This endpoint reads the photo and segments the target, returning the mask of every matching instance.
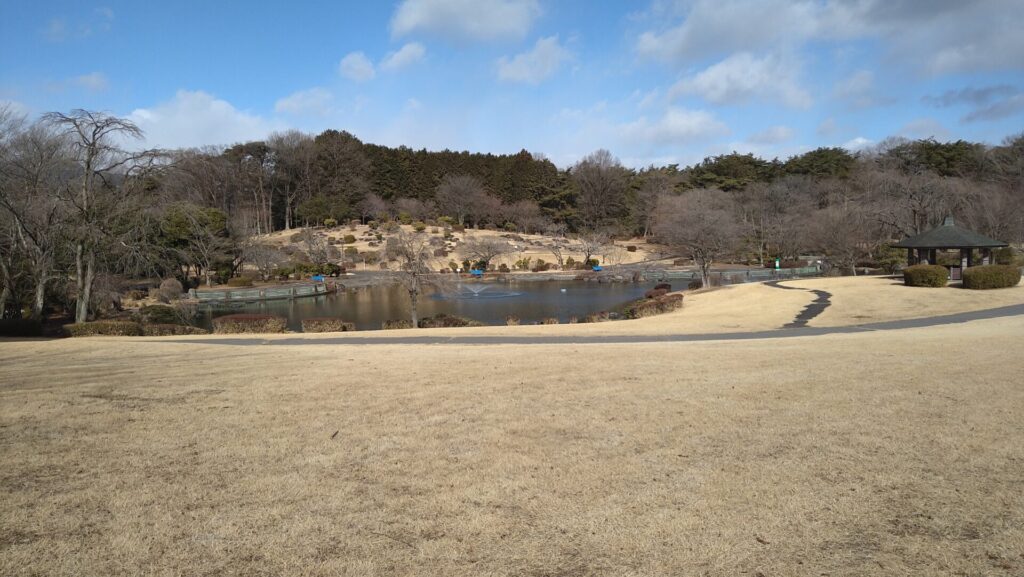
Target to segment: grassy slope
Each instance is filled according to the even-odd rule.
[[[647,575],[662,574],[757,575],[1024,574],[1024,431],[1020,424],[1024,409],[1024,319],[1014,318],[927,329],[777,341],[643,345],[448,347],[238,347],[99,339],[0,343],[0,575]]]

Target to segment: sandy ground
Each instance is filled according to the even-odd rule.
[[[539,258],[549,263],[557,263],[557,259],[546,247],[552,243],[552,238],[542,235],[511,233],[500,231],[468,229],[461,233],[455,232],[454,236],[461,241],[473,238],[493,237],[511,234],[521,237],[523,241],[509,241],[515,250],[492,261],[494,265],[507,264],[510,268],[520,259],[528,257],[535,263]],[[595,255],[603,264],[610,265],[634,263],[661,257],[653,253],[662,247],[650,245],[638,238],[626,241],[615,241],[611,247],[602,254]],[[351,234],[357,238],[357,242],[347,245],[341,244],[335,245],[341,250],[346,246],[354,246],[361,252],[371,251],[380,252],[384,246],[371,247],[363,237],[372,234],[368,226],[358,225],[353,232],[347,225],[321,230],[327,236],[341,241],[346,235]],[[278,245],[290,244],[290,237],[302,229],[295,229],[290,231],[279,231],[265,237],[265,241]],[[456,246],[456,250],[446,258],[436,259],[431,268],[447,267],[450,260],[461,262],[466,256]],[[571,257],[577,261],[582,260],[583,253],[573,250],[568,250],[563,253],[563,259]],[[438,237],[443,237],[443,227],[427,227],[426,233]],[[377,265],[366,267],[360,263],[358,269],[368,268],[372,270],[380,270]],[[627,245],[637,246],[637,250],[631,253],[626,250]],[[410,225],[402,225],[403,229],[408,232],[414,231]],[[533,242],[540,242],[545,246],[533,246]],[[569,241],[570,248],[576,245],[575,241]]]
[[[626,345],[410,346],[313,346],[243,347],[112,338],[0,343],[0,575],[484,575],[577,576],[590,575],[1024,575],[1024,317],[920,329],[758,341]],[[706,298],[760,294],[759,289],[741,287]]]

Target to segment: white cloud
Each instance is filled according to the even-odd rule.
[[[128,118],[137,124],[145,133],[145,143],[148,147],[171,148],[196,147],[213,144],[227,144],[265,138],[267,134],[282,127],[258,116],[239,111],[229,103],[202,91],[179,90],[173,99],[151,108],[139,108],[129,113]]]
[[[449,39],[483,41],[502,39],[519,39],[525,36],[541,13],[541,9],[538,0],[404,0],[395,11],[391,21],[392,36],[398,37],[417,32],[423,32]]]
[[[750,135],[746,140],[747,143],[752,144],[759,145],[776,144],[788,141],[793,137],[794,133],[792,129],[786,126],[779,125],[770,127],[762,131]]]
[[[414,42],[403,45],[398,51],[388,54],[381,63],[380,67],[385,70],[394,70],[399,69],[414,63],[423,59],[425,55],[425,49],[423,45],[419,43]]]
[[[1024,69],[1024,36],[1019,31],[1024,28],[1024,10],[1020,10],[1020,0],[988,0],[984,2],[966,2],[955,0],[908,0],[897,2],[889,0],[695,0],[658,7],[658,2],[646,17],[655,24],[637,37],[635,48],[640,55],[680,65],[738,52],[800,48],[816,40],[835,41],[876,38],[893,59],[933,74]]]
[[[874,145],[876,143],[869,139],[859,136],[858,136],[842,144],[841,147],[849,151],[854,152],[866,149]]]
[[[651,122],[644,116],[633,122],[622,125],[620,129],[629,139],[640,142],[663,145],[685,143],[693,139],[710,138],[728,134],[729,130],[727,126],[715,118],[713,114],[703,110],[692,110],[675,107],[669,107],[659,120]]]
[[[6,109],[6,111],[15,116],[28,116],[30,111],[28,107],[24,103],[13,100],[0,98],[0,110]]]
[[[869,70],[860,70],[837,83],[833,92],[834,96],[856,109],[862,109],[891,103],[892,99],[884,97],[878,94],[875,88],[874,73]]]
[[[948,141],[952,134],[937,120],[930,118],[919,118],[909,122],[901,128],[898,134],[913,139],[919,139],[934,138],[940,141]]]
[[[810,95],[800,87],[797,78],[799,67],[797,62],[774,55],[758,58],[749,53],[737,53],[693,76],[680,80],[670,90],[670,96],[676,97],[686,94],[695,94],[714,104],[741,104],[763,96],[781,101],[785,105],[797,108],[807,108],[813,103]]]
[[[297,91],[276,101],[274,110],[279,113],[298,115],[305,115],[310,114],[323,116],[330,112],[331,104],[333,100],[333,93],[323,88],[315,87],[310,89]]]
[[[98,71],[92,73],[83,75],[72,78],[70,82],[74,85],[92,92],[96,92],[105,91],[109,86],[109,82],[106,76]]]
[[[821,122],[817,128],[816,132],[818,136],[822,136],[825,137],[834,135],[838,130],[838,126],[834,118],[830,117]]]
[[[557,35],[551,37],[539,39],[530,51],[518,54],[511,58],[503,57],[497,61],[499,79],[504,81],[537,84],[556,73],[563,62],[570,60],[572,56],[570,52],[559,44]]]
[[[376,74],[373,63],[369,60],[363,52],[359,51],[347,54],[340,62],[338,69],[339,73],[344,77],[357,82],[364,82],[374,78]]]

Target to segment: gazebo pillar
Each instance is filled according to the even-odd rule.
[[[960,250],[961,270],[968,268],[971,264],[970,257],[971,253],[970,249],[961,248]]]
[[[937,264],[937,249],[932,248],[928,252],[928,256],[929,264],[933,265]]]
[[[912,248],[908,248],[907,251],[907,264],[908,266],[912,266],[916,263],[914,257],[914,249]]]

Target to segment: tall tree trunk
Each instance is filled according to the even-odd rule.
[[[42,320],[45,297],[45,290],[47,278],[44,276],[39,278],[35,286],[33,303],[31,317],[36,320]]]
[[[290,194],[285,197],[285,218],[284,229],[287,231],[291,230],[292,210],[292,204],[293,200]]]
[[[76,251],[76,266],[79,271],[80,277],[77,282],[79,290],[76,306],[76,313],[75,322],[80,323],[87,322],[92,291],[95,278],[95,253],[90,249],[85,251],[84,260],[84,264]],[[81,273],[84,265],[84,277]]]
[[[412,328],[418,328],[418,294],[419,296],[418,279],[413,281],[417,286],[409,290],[410,299]]]

